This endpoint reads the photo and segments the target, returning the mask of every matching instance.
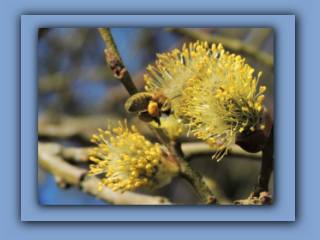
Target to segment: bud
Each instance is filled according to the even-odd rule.
[[[263,150],[264,148],[272,126],[273,122],[271,117],[270,114],[264,106],[264,109],[258,127],[257,125],[257,130],[241,136],[236,139],[235,143],[241,147],[244,150],[251,153],[256,153]]]

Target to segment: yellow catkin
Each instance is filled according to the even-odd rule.
[[[135,126],[132,126],[130,131],[127,127],[126,119],[124,124],[120,121],[118,127],[114,127],[109,120],[107,121],[111,124],[108,127],[109,131],[97,130],[101,133],[100,136],[93,135],[93,139],[99,147],[89,151],[90,160],[97,164],[91,164],[89,174],[91,176],[96,174],[105,173],[105,178],[102,179],[99,184],[99,192],[105,186],[115,191],[119,190],[123,193],[128,190],[130,191],[134,191],[136,187],[145,187],[149,186],[151,179],[157,179],[151,187],[154,188],[160,187],[170,182],[172,177],[176,176],[179,170],[178,165],[166,160],[162,152],[159,148],[159,144],[154,145],[150,142],[145,140],[144,136],[140,134]],[[161,159],[162,164],[160,164],[158,159]],[[107,136],[108,139],[103,138]]]
[[[167,99],[171,99],[171,108],[172,114],[165,119],[161,119],[161,127],[165,128],[167,133],[171,139],[177,138],[183,131],[193,132],[197,137],[206,141],[211,146],[223,140],[223,148],[214,155],[214,159],[222,159],[225,154],[225,149],[229,149],[231,144],[235,142],[235,139],[256,129],[260,129],[259,115],[263,108],[262,102],[265,96],[261,94],[266,91],[266,87],[261,86],[257,95],[257,84],[263,72],[257,73],[252,67],[245,63],[245,59],[240,56],[225,51],[221,43],[209,45],[207,42],[197,42],[188,44],[184,44],[181,50],[176,49],[167,54],[158,54],[158,60],[155,66],[150,66],[147,68],[151,73],[144,76],[147,91],[163,94]],[[145,157],[149,160],[156,157],[151,155]],[[153,108],[149,113],[156,115]],[[139,153],[140,156],[143,152]]]
[[[209,46],[205,43],[199,42],[200,43],[190,44],[190,56],[186,59],[188,71],[188,76],[185,81],[185,86],[183,90],[181,105],[182,113],[195,135],[199,138],[207,141],[210,146],[216,145],[218,139],[223,144],[214,156],[214,158],[220,161],[236,138],[258,129],[260,124],[259,119],[260,113],[263,109],[262,104],[265,96],[260,94],[266,92],[266,87],[262,86],[259,89],[259,94],[256,94],[257,90],[257,83],[263,72],[260,72],[254,77],[255,70],[245,63],[245,59],[240,56],[236,56],[225,51],[221,44]]]

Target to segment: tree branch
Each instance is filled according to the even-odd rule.
[[[115,72],[115,77],[119,79],[120,81],[131,95],[135,95],[138,91],[136,87],[132,81],[131,77],[129,73],[125,67],[112,36],[109,28],[99,28],[99,30],[108,48],[109,49],[106,49],[104,53],[105,53],[106,60],[111,69]]]
[[[218,201],[204,181],[201,175],[192,169],[188,162],[183,158],[183,154],[180,141],[172,141],[169,143],[165,143],[166,146],[172,153],[179,163],[181,168],[181,171],[180,176],[188,181],[197,191],[200,196],[206,204],[211,205],[218,205],[220,201]]]
[[[258,177],[258,182],[254,188],[251,194],[251,195],[255,196],[259,196],[260,193],[265,191],[269,191],[268,187],[271,174],[274,168],[274,134],[273,125],[272,127],[266,145],[263,151],[262,152],[262,163],[259,178]]]

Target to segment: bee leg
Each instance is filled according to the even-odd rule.
[[[150,115],[147,111],[145,112],[139,112],[138,117],[141,121],[148,122],[150,122],[154,120],[154,118],[150,116]]]
[[[158,122],[158,127],[162,126],[161,125],[160,119],[157,117],[153,117],[153,119],[157,124]]]

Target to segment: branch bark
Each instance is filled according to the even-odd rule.
[[[262,163],[260,173],[258,180],[258,182],[254,188],[251,194],[251,195],[255,196],[259,196],[260,193],[265,191],[269,191],[268,187],[271,174],[274,169],[274,134],[273,125],[272,127],[266,145],[263,151],[262,152]]]
[[[201,175],[197,172],[193,170],[189,164],[184,158],[183,151],[182,153],[181,145],[180,141],[172,141],[169,143],[165,144],[166,146],[172,153],[180,164],[181,170],[180,176],[186,180],[195,188],[202,199],[206,204],[211,205],[219,205],[219,202],[215,196],[211,191],[204,181]]]
[[[136,94],[138,91],[136,87],[132,81],[131,77],[129,73],[125,67],[117,48],[109,28],[99,28],[99,30],[108,48],[104,51],[107,63],[114,72],[115,73],[115,77],[119,79],[131,96],[132,95]]]

